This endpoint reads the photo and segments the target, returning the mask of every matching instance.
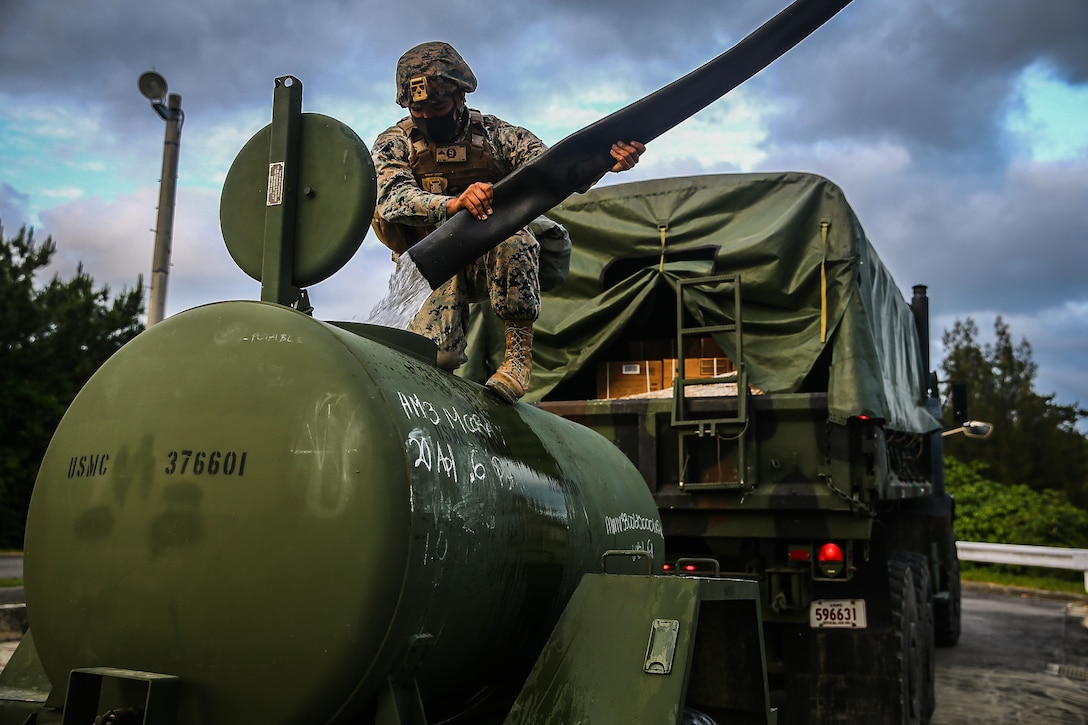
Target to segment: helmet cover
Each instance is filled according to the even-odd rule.
[[[404,53],[398,61],[396,77],[397,85],[397,104],[405,108],[412,104],[432,102],[447,97],[460,90],[471,92],[477,88],[477,79],[468,65],[457,51],[447,43],[439,41],[431,41],[416,46]]]

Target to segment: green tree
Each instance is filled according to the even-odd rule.
[[[48,442],[66,409],[86,380],[108,357],[142,329],[143,287],[140,279],[133,290],[124,290],[111,300],[108,286],[96,288],[93,280],[80,265],[72,278],[64,281],[57,274],[43,286],[35,285],[35,276],[49,264],[57,246],[50,237],[42,244],[35,243],[33,231],[22,228],[14,238],[6,239],[0,226],[0,417],[0,547],[20,547],[31,490]]]
[[[984,462],[992,479],[1003,484],[1023,484],[1037,491],[1052,489],[1063,491],[1071,501],[1083,508],[1088,507],[1088,440],[1075,426],[1088,412],[1076,405],[1058,404],[1053,395],[1045,396],[1037,393],[1034,386],[1037,367],[1033,360],[1031,347],[1026,339],[1013,343],[1009,327],[999,316],[994,323],[995,341],[980,346],[978,329],[971,317],[964,322],[956,321],[952,329],[944,332],[945,359],[942,365],[945,380],[967,382],[970,418],[994,423],[992,438],[982,441],[953,436],[945,439],[945,452],[962,462]],[[952,420],[951,411],[945,410],[946,420]]]
[[[1088,548],[1088,512],[1074,506],[1063,493],[1055,490],[1036,491],[1023,484],[1006,485],[989,479],[987,465],[978,461],[967,463],[946,456],[946,486],[956,499],[956,529],[959,540],[969,541],[1077,548]]]

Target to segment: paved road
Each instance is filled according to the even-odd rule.
[[[23,578],[23,557],[17,554],[13,555],[0,554],[0,580],[16,578]]]
[[[23,578],[23,556],[16,554],[12,555],[0,554],[0,580]],[[11,587],[7,588],[0,588],[0,604],[24,602],[25,598],[22,587]]]
[[[958,647],[937,649],[937,710],[931,725],[1088,725],[1088,600],[1072,601],[970,587],[964,590],[962,635]]]

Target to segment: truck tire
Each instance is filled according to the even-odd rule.
[[[924,677],[922,652],[923,646],[921,618],[916,597],[914,577],[908,558],[901,554],[891,556],[889,563],[889,581],[892,627],[898,636],[899,650],[896,654],[898,673],[898,701],[895,708],[898,713],[896,721],[902,725],[923,725],[927,721],[923,714],[923,683]]]
[[[699,711],[692,708],[684,708],[682,715],[681,725],[718,725],[714,719]]]
[[[923,722],[929,722],[936,707],[935,688],[935,612],[930,569],[927,557],[919,553],[908,553],[907,556],[913,576],[920,621],[920,653],[922,664],[921,698]]]
[[[957,645],[961,632],[961,616],[962,598],[960,572],[958,557],[954,552],[948,567],[948,576],[947,597],[935,600],[935,645],[942,647],[951,647]]]

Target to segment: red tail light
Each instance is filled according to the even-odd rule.
[[[818,561],[822,563],[842,563],[844,559],[843,553],[840,547],[836,544],[832,542],[828,542],[819,549],[818,557]]]
[[[812,556],[811,547],[790,547],[788,553],[788,557],[790,561],[799,562],[807,562],[811,560]]]
[[[840,546],[833,542],[828,542],[819,548],[817,555],[817,560],[819,568],[825,577],[833,578],[841,574],[844,568],[844,553]]]

